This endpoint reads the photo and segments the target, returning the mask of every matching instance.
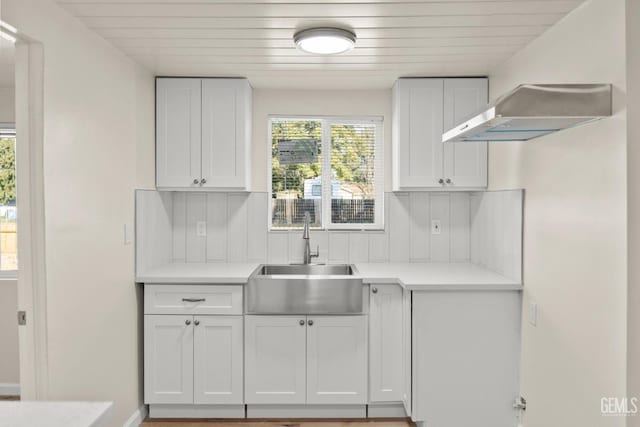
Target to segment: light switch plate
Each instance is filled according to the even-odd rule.
[[[199,237],[206,237],[207,233],[206,228],[206,222],[204,221],[198,221],[196,224],[196,235]]]
[[[440,220],[432,220],[431,223],[431,234],[434,235],[440,235],[441,233],[441,224]]]
[[[537,322],[537,303],[533,302],[529,302],[529,322],[532,326],[536,326]]]
[[[129,246],[132,242],[133,238],[132,227],[128,224],[124,224],[124,244]]]

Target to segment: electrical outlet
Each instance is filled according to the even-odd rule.
[[[431,234],[434,235],[440,235],[441,233],[441,224],[440,220],[432,220],[431,223]]]
[[[196,224],[196,235],[199,237],[206,237],[207,233],[206,228],[206,222],[204,221],[198,221]]]
[[[529,302],[529,322],[532,326],[536,326],[537,322],[537,303],[533,302]]]

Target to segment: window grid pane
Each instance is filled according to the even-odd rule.
[[[332,175],[331,220],[332,224],[375,224],[375,163],[376,127],[372,124],[332,124],[331,129],[331,171]]]
[[[271,123],[272,151],[272,184],[271,205],[272,229],[279,229],[299,228],[303,226],[305,212],[309,212],[312,227],[318,228],[322,227],[322,146],[321,142],[322,124],[320,120],[292,119],[273,119]]]

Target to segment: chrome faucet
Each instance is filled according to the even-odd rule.
[[[303,234],[302,238],[305,240],[305,244],[303,262],[305,264],[311,264],[311,259],[319,257],[319,245],[317,246],[316,253],[312,255],[310,248],[310,216],[309,212],[305,212],[304,217],[304,227]]]

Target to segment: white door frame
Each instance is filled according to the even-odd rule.
[[[15,91],[17,180],[18,232],[18,309],[26,312],[27,320],[26,325],[19,326],[20,382],[22,400],[45,400],[48,396],[47,290],[46,285],[44,182],[43,148],[44,142],[43,100],[44,96],[44,45],[20,36],[15,46]]]

